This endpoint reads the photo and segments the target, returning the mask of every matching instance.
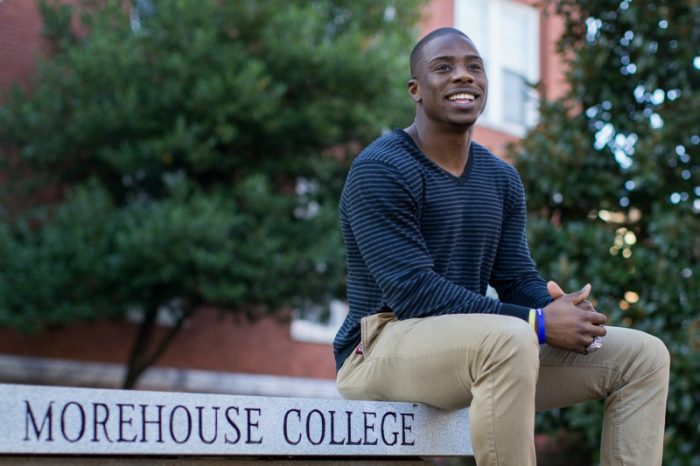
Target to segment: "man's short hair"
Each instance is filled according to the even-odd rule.
[[[410,70],[412,79],[416,77],[417,69],[422,58],[422,52],[425,45],[434,39],[447,35],[456,34],[464,37],[471,41],[471,39],[463,32],[455,28],[449,27],[443,27],[432,31],[420,40],[414,47],[410,56]]]

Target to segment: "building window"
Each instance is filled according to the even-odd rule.
[[[527,83],[526,79],[520,74],[504,67],[503,72],[503,118],[506,123],[524,126],[525,122],[526,103],[528,98]]]
[[[292,340],[304,342],[327,344],[331,344],[338,330],[342,324],[348,312],[348,307],[345,302],[338,300],[332,300],[327,307],[320,306],[315,308],[296,312],[292,321],[290,329],[290,333]]]
[[[536,123],[538,118],[537,104],[539,99],[537,93],[531,86],[539,81],[540,58],[539,29],[539,10],[512,0],[455,0],[455,27],[463,31],[471,37],[484,59],[489,82],[489,93],[486,109],[480,120],[481,125],[519,136],[524,135],[525,131]]]

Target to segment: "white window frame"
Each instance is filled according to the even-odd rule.
[[[540,78],[540,24],[539,9],[513,0],[454,0],[454,26],[472,37],[485,63],[489,84],[488,100],[486,110],[479,120],[479,125],[522,137],[528,129],[536,124],[539,117],[537,92],[533,90],[525,108],[525,124],[519,124],[505,120],[503,109],[504,105],[503,70],[509,68],[504,59],[504,49],[510,45],[504,42],[501,32],[503,14],[513,13],[523,18],[526,28],[527,42],[525,49],[528,56],[526,60],[527,70],[517,70],[523,72],[528,83],[537,83]],[[475,23],[479,16],[485,17],[485,26]]]
[[[325,344],[332,344],[336,334],[348,312],[348,305],[344,301],[336,300],[332,300],[329,304],[329,310],[330,314],[327,320],[321,320],[322,309],[314,309],[299,311],[295,312],[290,327],[290,336],[292,340],[301,342]]]

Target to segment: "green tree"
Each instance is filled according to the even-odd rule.
[[[81,320],[121,317],[136,308],[145,316],[132,347],[124,387],[133,387],[141,373],[157,359],[188,317],[205,303],[253,318],[285,307],[321,303],[343,294],[343,254],[336,221],[336,206],[349,158],[384,128],[409,122],[412,115],[409,99],[401,98],[419,1],[365,0],[133,1],[84,1],[75,6],[41,3],[49,54],[41,61],[29,92],[15,88],[0,110],[0,140],[5,181],[0,197],[0,325],[29,330]],[[156,317],[162,307],[177,317],[171,332],[160,342],[152,341]]]
[[[697,447],[700,443],[700,411],[693,409],[700,401],[700,235],[700,106],[700,6],[695,0],[662,1],[640,0],[563,0],[554,2],[556,11],[563,15],[567,27],[559,45],[568,66],[569,94],[555,102],[541,102],[541,122],[513,152],[527,188],[530,242],[534,256],[544,274],[572,291],[590,281],[599,311],[608,314],[611,324],[637,328],[662,338],[672,354],[672,373],[667,415],[665,465],[700,465]],[[553,420],[586,435],[588,451],[597,451],[602,405],[591,404],[542,415],[539,427],[554,427]]]

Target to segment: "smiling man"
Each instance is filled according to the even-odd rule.
[[[431,32],[416,45],[412,53],[408,94],[416,104],[416,118],[410,127],[388,133],[370,144],[355,160],[346,181],[340,204],[341,225],[346,248],[349,313],[334,341],[338,390],[346,398],[420,402],[446,409],[470,406],[473,445],[478,465],[535,465],[534,418],[535,409],[549,409],[595,399],[606,399],[601,453],[602,465],[660,465],[669,369],[669,354],[661,340],[635,330],[603,326],[606,320],[587,299],[591,286],[567,295],[553,282],[545,283],[535,268],[528,249],[525,228],[526,211],[523,186],[515,169],[472,140],[473,128],[487,101],[488,83],[480,53],[465,33],[446,27]],[[488,284],[497,289],[499,301],[485,296]]]

